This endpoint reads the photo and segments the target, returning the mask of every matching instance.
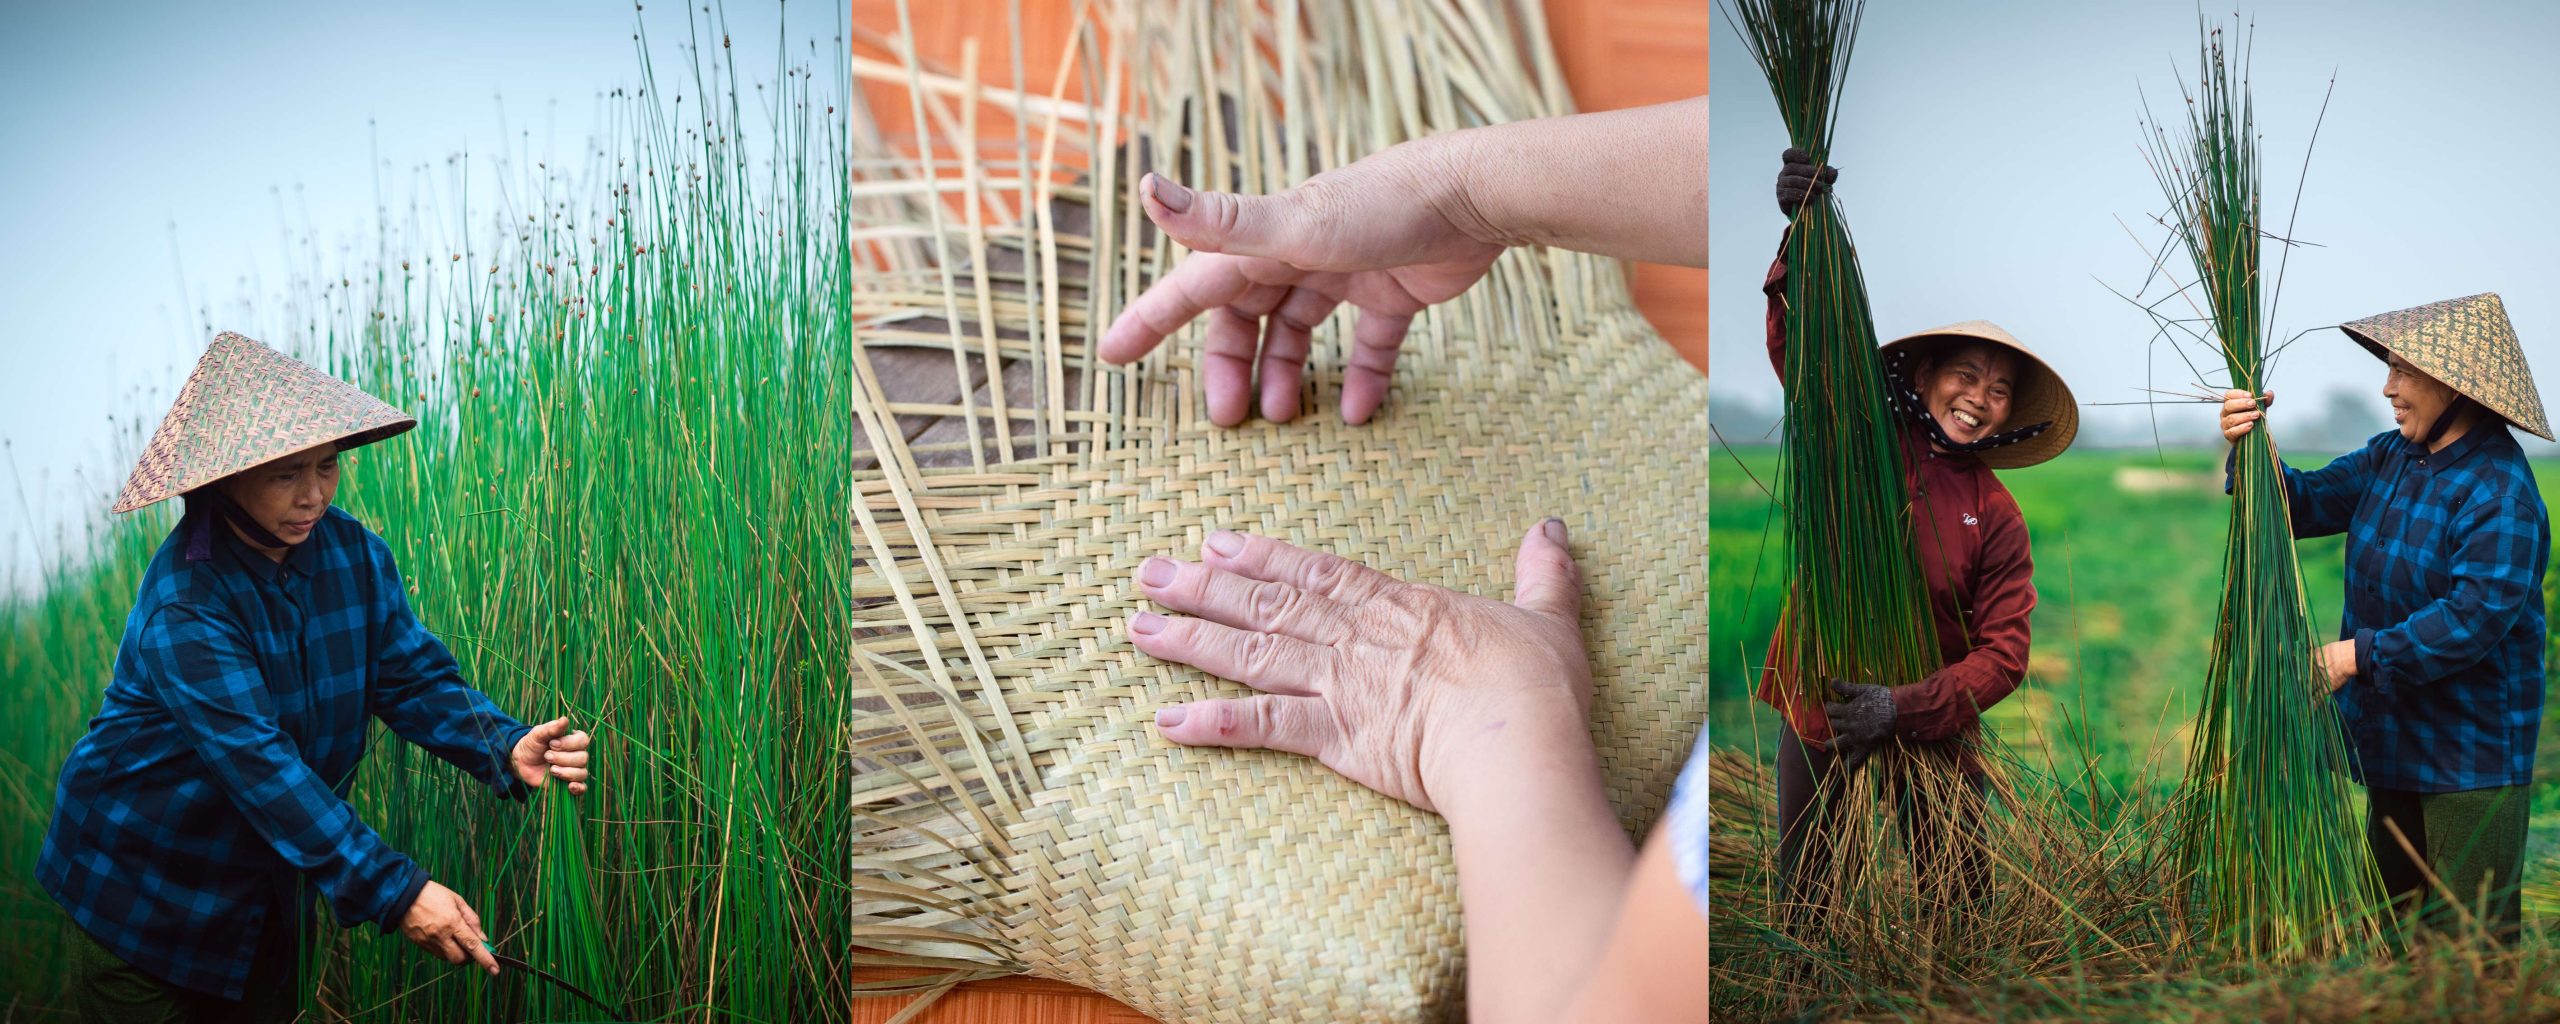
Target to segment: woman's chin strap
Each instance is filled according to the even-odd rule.
[[[188,507],[184,518],[192,521],[185,557],[190,561],[210,560],[213,522],[217,518],[235,527],[248,542],[262,548],[284,548],[290,546],[262,526],[242,506],[215,487],[205,486],[184,494]]]

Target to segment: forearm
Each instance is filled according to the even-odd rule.
[[[499,709],[487,695],[466,684],[448,650],[410,617],[402,613],[393,625],[394,642],[388,645],[376,672],[382,683],[373,713],[397,734],[467,773],[502,796],[522,800],[525,789],[507,768],[507,754],[530,727]]]
[[[1555,1020],[1605,947],[1633,869],[1634,850],[1607,801],[1597,757],[1582,723],[1560,718],[1542,725],[1515,718],[1503,727],[1515,731],[1504,755],[1488,757],[1463,777],[1432,786],[1434,800],[1450,824],[1458,867],[1468,961],[1468,1000],[1475,1022]]]
[[[1959,734],[1979,720],[1982,711],[2014,692],[2021,673],[1999,663],[1974,663],[1969,660],[1950,665],[1917,682],[1893,688],[1897,715],[1893,729],[1906,739],[1925,742],[1943,740]]]
[[[284,863],[308,877],[330,903],[334,914],[343,922],[374,921],[387,930],[393,926],[426,879],[421,869],[355,816],[351,808],[319,779],[279,735],[240,746],[213,739],[195,744],[215,784]]]
[[[1466,142],[1460,159],[1463,211],[1453,218],[1479,237],[1514,244],[1542,244],[1622,258],[1698,267],[1707,266],[1708,100],[1703,96],[1646,107],[1507,123],[1460,133]]]

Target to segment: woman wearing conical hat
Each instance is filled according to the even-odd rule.
[[[1964,742],[1978,732],[1980,714],[2016,689],[2027,667],[2036,594],[2027,527],[2020,510],[1993,470],[2034,466],[2065,451],[2077,433],[2076,403],[2060,376],[2006,331],[1986,321],[1970,321],[1900,337],[1882,347],[1889,403],[1903,420],[1903,470],[1942,668],[1915,681],[1830,680],[1831,702],[1804,702],[1785,643],[1788,625],[1781,619],[1756,697],[1779,711],[1784,724],[1777,751],[1781,875],[1789,903],[1820,903],[1800,865],[1818,863],[1838,821],[1834,796],[1871,753],[1889,743],[1946,744],[1974,791],[1981,789],[1980,766]],[[1905,781],[1904,805],[1917,870],[1938,881],[1978,882],[1979,866],[1968,851],[1955,866],[1927,863],[1935,836],[1923,823],[1937,815],[1923,806],[1933,795]],[[1787,214],[1827,189],[1837,170],[1813,166],[1801,151],[1790,149],[1778,183],[1779,206]],[[1782,380],[1785,372],[1784,248],[1766,279],[1768,350]]]
[[[2548,513],[2511,426],[2550,440],[2554,435],[2500,297],[2482,293],[2346,323],[2341,330],[2388,366],[2382,387],[2397,426],[2318,470],[2284,469],[2293,529],[2299,538],[2345,534],[2345,599],[2339,638],[2317,652],[2355,753],[2349,768],[2370,792],[2367,833],[2385,885],[2404,915],[2438,924],[2454,916],[2432,898],[2434,878],[2466,906],[2486,895],[2483,924],[2511,943],[2521,920],[2520,883],[2532,771],[2544,698],[2546,623],[2542,586],[2552,545]],[[2236,443],[2265,413],[2260,401],[2234,389],[2221,407],[2222,433]]]
[[[187,509],[147,567],[98,713],[63,765],[37,877],[79,927],[72,992],[84,1019],[288,1019],[294,1011],[293,959],[308,916],[307,881],[343,926],[372,921],[448,961],[496,970],[481,920],[469,905],[359,820],[342,795],[362,758],[371,719],[456,766],[500,795],[519,800],[556,778],[579,794],[588,784],[588,737],[562,719],[531,727],[515,720],[465,683],[450,652],[413,617],[385,541],[333,504],[342,452],[406,432],[416,421],[344,382],[239,335],[222,334],[200,360],[114,506],[127,513],[179,495]]]

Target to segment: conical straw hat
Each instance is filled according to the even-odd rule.
[[[1963,339],[1985,341],[2008,349],[2018,358],[2021,372],[2004,431],[2050,421],[2052,427],[2033,437],[1978,453],[1983,464],[1995,469],[2023,468],[2049,460],[2069,447],[2076,436],[2078,415],[2076,401],[2059,374],[2010,333],[1987,320],[1972,320],[1905,335],[1885,344],[1880,350],[1888,355],[1930,340]]]
[[[199,361],[143,453],[112,508],[117,513],[133,511],[263,463],[335,440],[341,451],[393,436],[414,427],[416,420],[354,386],[242,335],[226,332],[216,337]]]
[[[2346,323],[2340,329],[2380,359],[2396,353],[2413,366],[2521,428],[2547,440],[2555,439],[2517,337],[2498,294],[2483,293],[2383,314]]]

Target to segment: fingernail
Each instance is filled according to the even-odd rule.
[[[1220,530],[1212,533],[1206,539],[1206,546],[1213,552],[1223,557],[1234,557],[1240,554],[1246,539],[1241,535],[1230,531]]]
[[[1186,213],[1192,205],[1192,194],[1190,190],[1168,178],[1150,173],[1155,183],[1153,192],[1159,203],[1176,214]]]
[[[1568,541],[1568,534],[1566,526],[1560,518],[1554,517],[1549,517],[1542,523],[1542,529],[1549,540],[1559,545],[1565,545]]]
[[[1159,728],[1169,728],[1179,726],[1185,719],[1187,712],[1183,706],[1176,705],[1160,709],[1156,714],[1156,723]]]
[[[1140,576],[1142,583],[1149,587],[1163,587],[1169,585],[1175,580],[1179,567],[1169,559],[1158,557],[1150,557],[1142,566]]]
[[[1168,621],[1161,615],[1151,612],[1141,612],[1132,620],[1131,627],[1132,632],[1144,635],[1150,635],[1160,632]]]

